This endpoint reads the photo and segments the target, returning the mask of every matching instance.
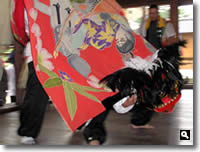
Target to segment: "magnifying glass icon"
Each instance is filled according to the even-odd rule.
[[[181,134],[181,136],[187,138],[185,139],[189,139],[189,138],[186,131],[182,131]]]

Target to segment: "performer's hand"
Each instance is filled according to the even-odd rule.
[[[136,103],[137,99],[137,95],[133,95],[127,99],[122,105],[123,107],[127,107]]]

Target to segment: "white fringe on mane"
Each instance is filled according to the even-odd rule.
[[[151,75],[151,74],[150,70],[155,69],[153,70],[157,70],[157,68],[161,66],[162,69],[162,62],[157,56],[158,52],[159,51],[155,52],[153,56],[152,56],[150,60],[144,59],[140,58],[142,57],[137,56],[128,60],[129,61],[125,61],[125,66],[128,67],[138,70],[140,70],[144,71],[148,74]],[[152,62],[156,60],[159,61],[160,65],[154,62]]]

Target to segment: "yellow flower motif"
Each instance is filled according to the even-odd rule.
[[[114,33],[115,35],[115,33],[112,28],[109,22],[106,23],[106,28],[105,32],[103,31],[102,31],[98,34],[102,35],[97,39],[102,40],[106,40],[108,42],[112,42],[114,38],[113,35]]]
[[[86,27],[88,30],[89,31],[88,34],[89,37],[93,37],[96,33],[97,32],[95,28],[93,26],[92,28],[91,21],[89,21],[87,25],[86,26]]]
[[[93,40],[90,40],[91,45],[98,49],[100,49],[106,44],[98,45],[98,41],[97,40],[94,44]]]

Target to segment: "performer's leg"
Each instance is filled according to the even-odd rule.
[[[133,128],[152,128],[152,126],[148,125],[148,124],[152,118],[154,113],[154,111],[149,110],[145,107],[144,106],[143,104],[136,104],[131,111],[132,113],[131,119],[131,123]]]
[[[106,119],[109,112],[109,110],[107,110],[105,111],[94,118],[92,120],[84,130],[83,135],[84,133],[85,140],[86,140],[88,144],[96,144],[94,145],[103,144],[105,142],[107,133],[106,132],[105,128],[104,127],[104,122]]]
[[[46,93],[42,87],[36,75],[36,73],[34,69],[33,62],[32,62],[28,64],[29,70],[28,80],[27,84],[27,88],[26,93],[20,115],[20,126],[18,130],[18,134],[21,136],[25,136],[35,138],[37,137],[40,131],[40,130],[44,116],[47,104],[48,104],[48,97]]]

